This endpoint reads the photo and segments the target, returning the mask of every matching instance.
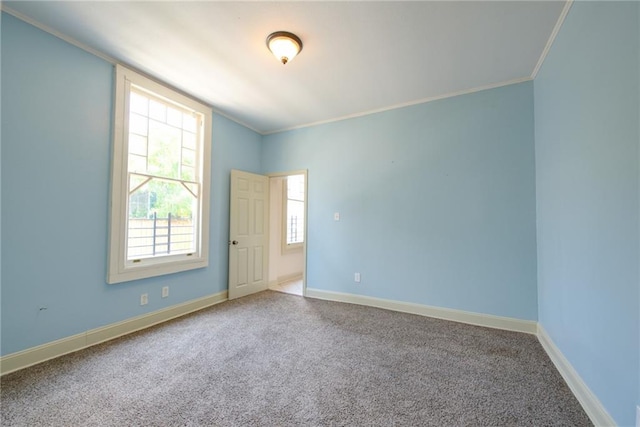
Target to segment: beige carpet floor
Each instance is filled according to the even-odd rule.
[[[0,388],[1,420],[2,426],[583,426],[592,425],[534,336],[474,326],[360,306],[304,298],[270,291],[225,303],[194,314],[2,377]]]

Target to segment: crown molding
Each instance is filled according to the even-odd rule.
[[[113,65],[122,65],[148,78],[172,89],[199,102],[208,106],[212,109],[213,113],[226,118],[263,136],[263,133],[255,128],[215,107],[210,103],[205,101],[200,98],[164,82],[156,77],[145,72],[135,67],[118,60],[111,56],[93,48],[65,34],[58,31],[11,8],[0,1],[0,10],[61,40],[72,45]]]
[[[531,75],[531,79],[535,79],[547,56],[557,36],[572,5],[574,0],[568,0],[565,5],[548,40],[538,61]]]
[[[114,65],[120,63],[116,59],[104,53],[92,48],[87,45],[48,26],[21,13],[16,11],[5,4],[0,2],[0,10],[9,14],[18,19],[39,29],[89,53],[102,59]]]
[[[262,135],[269,135],[321,125],[361,117],[369,115],[431,102],[435,101],[474,93],[506,86],[527,82],[533,79],[529,77],[524,77],[502,82],[495,83],[464,90],[415,100],[404,103],[396,104],[390,106],[372,110],[365,111],[343,116],[280,129],[272,131],[265,131]]]
[[[172,86],[173,89],[211,107],[214,113],[226,118],[262,136],[274,134],[321,125],[365,116],[421,104],[492,89],[533,80],[542,64],[572,4],[574,0],[568,0],[560,16],[537,64],[531,76],[485,85],[463,90],[392,105],[376,109],[368,110],[342,116],[274,130],[260,130],[203,100]],[[158,82],[158,79],[128,64],[122,62],[113,57],[95,49],[81,42],[27,16],[14,10],[0,1],[0,10],[9,14],[20,20],[106,61],[114,65],[121,64]]]

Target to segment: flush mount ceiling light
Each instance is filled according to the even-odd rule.
[[[286,64],[290,61],[301,51],[303,46],[300,38],[289,32],[279,31],[271,34],[267,37],[266,42],[269,49],[282,64]]]

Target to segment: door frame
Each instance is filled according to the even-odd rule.
[[[302,296],[306,298],[307,288],[307,252],[308,230],[308,169],[300,169],[291,171],[270,173],[266,174],[270,181],[273,178],[280,178],[292,175],[304,175],[304,190],[305,194],[304,205],[304,239],[302,247],[303,252],[302,279]],[[270,276],[270,260],[267,269],[268,278]],[[269,198],[269,214],[271,214],[271,198]],[[268,259],[271,260],[271,254],[269,250]],[[269,236],[271,233],[271,227],[269,227]],[[270,235],[268,239],[272,239]],[[282,215],[285,215],[284,211]]]

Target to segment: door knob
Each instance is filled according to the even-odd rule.
[[[232,240],[234,241],[230,242],[232,245],[237,245],[239,242],[236,240]]]

